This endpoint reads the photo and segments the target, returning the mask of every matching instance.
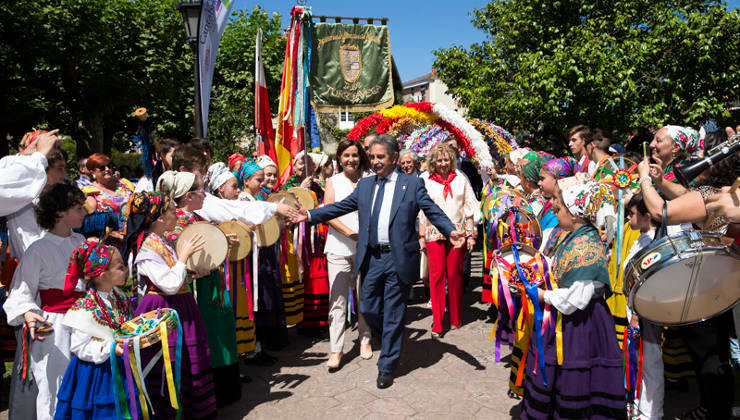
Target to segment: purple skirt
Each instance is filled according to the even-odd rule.
[[[161,308],[171,308],[177,310],[183,329],[183,338],[181,368],[181,390],[179,399],[183,412],[183,419],[215,418],[217,414],[214,385],[211,368],[207,331],[192,293],[187,293],[172,295],[161,295],[149,292],[141,301],[136,311],[137,315]],[[147,387],[156,414],[155,418],[175,418],[177,412],[171,407],[165,378],[162,372],[163,358],[156,363],[146,380]],[[146,365],[161,347],[154,345],[142,351],[143,365]],[[175,357],[176,333],[174,332],[167,337],[170,349],[170,358],[174,363]]]
[[[549,327],[544,337],[545,362],[548,384],[544,385],[541,371],[535,362],[536,340],[532,337],[527,359],[524,397],[522,404],[521,419],[559,419],[563,418],[614,419],[625,419],[626,409],[622,356],[616,338],[614,320],[602,297],[592,300],[584,310],[578,310],[570,315],[562,315],[563,341],[563,365],[557,365],[555,334],[555,328]]]

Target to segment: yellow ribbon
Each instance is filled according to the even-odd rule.
[[[143,389],[142,385],[142,381],[138,374],[138,370],[136,360],[133,349],[130,349],[128,353],[129,358],[134,379],[138,389],[140,390],[138,397],[139,401],[141,407],[144,420],[149,420],[149,415],[148,411],[147,404],[144,394],[141,390]],[[136,409],[135,407],[132,407],[132,411]]]
[[[167,329],[166,323],[160,323],[160,334],[162,346],[165,370],[166,374],[167,382],[171,405],[175,411],[179,409],[177,398],[177,394],[175,389],[175,385],[170,358]]]
[[[556,329],[556,341],[557,361],[558,365],[563,365],[563,337],[562,316],[559,311],[555,311],[557,316]]]

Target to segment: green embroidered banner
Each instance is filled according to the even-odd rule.
[[[392,105],[394,100],[390,46],[388,27],[362,24],[314,23],[312,34],[311,66],[310,79],[312,102],[317,112],[333,112],[345,109],[351,112],[373,111],[386,108]]]

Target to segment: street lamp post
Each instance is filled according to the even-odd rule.
[[[199,66],[198,57],[198,44],[197,44],[199,25],[199,21],[201,10],[201,0],[185,0],[179,2],[177,6],[178,11],[181,13],[187,40],[193,48],[194,52],[194,62],[193,66],[195,95],[194,117],[195,133],[195,137],[203,137],[203,127],[200,106]]]

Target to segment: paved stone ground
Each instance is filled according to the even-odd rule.
[[[466,293],[462,328],[447,333],[440,342],[430,338],[432,315],[423,298],[423,288],[420,283],[415,289],[416,300],[408,306],[406,339],[394,386],[384,390],[376,389],[378,345],[373,342],[374,358],[366,361],[360,358],[356,331],[348,332],[343,363],[339,371],[330,374],[325,367],[329,349],[328,338],[312,339],[296,335],[294,329],[290,330],[292,344],[286,349],[273,354],[281,360],[273,367],[242,367],[242,371],[250,375],[254,381],[245,385],[241,402],[221,410],[219,416],[226,419],[248,418],[261,419],[338,419],[357,418],[380,419],[420,418],[441,419],[500,419],[519,418],[519,401],[507,397],[509,368],[505,362],[495,363],[493,355],[493,343],[487,339],[492,326],[487,313],[487,305],[479,304],[480,286]],[[666,418],[674,418],[698,403],[693,386],[690,393],[669,394],[666,406]],[[480,254],[473,259],[473,273],[481,273]],[[480,276],[471,279],[471,285],[480,285]]]
[[[423,288],[420,284],[415,287],[416,299],[408,307],[405,345],[394,385],[384,391],[376,388],[378,344],[373,342],[374,358],[366,361],[360,358],[356,330],[348,332],[343,365],[337,372],[329,373],[325,366],[329,348],[328,337],[313,339],[297,335],[294,328],[290,329],[291,346],[282,351],[272,353],[281,360],[273,367],[241,366],[241,370],[252,377],[252,382],[243,386],[243,396],[240,402],[218,412],[221,419],[353,419],[357,418],[380,419],[420,418],[443,419],[500,419],[519,418],[518,401],[506,396],[509,371],[507,366],[508,354],[500,364],[493,360],[493,343],[487,338],[492,326],[487,313],[487,305],[479,304],[480,286],[466,293],[462,328],[447,333],[440,342],[430,339],[431,312],[423,298]],[[666,419],[675,418],[698,403],[696,388],[692,381],[689,393],[668,393],[665,408]],[[481,273],[480,254],[473,259],[473,273]],[[0,420],[8,417],[6,401],[0,408]],[[471,285],[480,285],[480,275],[471,279]]]

